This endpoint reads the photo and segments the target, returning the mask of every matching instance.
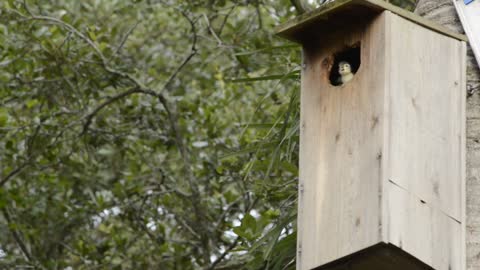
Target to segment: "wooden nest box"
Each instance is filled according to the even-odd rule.
[[[453,33],[422,18],[380,0],[338,0],[295,19],[278,28],[278,35],[303,45],[303,58],[301,92],[301,123],[297,269],[400,270],[434,269],[439,270],[465,270],[465,122],[466,82],[466,37]],[[348,62],[354,78],[344,83],[339,68],[340,62]]]

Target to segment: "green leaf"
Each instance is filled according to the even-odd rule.
[[[254,232],[256,231],[256,219],[251,215],[247,213],[242,220],[242,227],[246,228]]]
[[[108,146],[103,148],[102,148],[97,151],[97,152],[99,155],[108,156],[113,156],[111,155],[115,154],[115,150],[112,147]]]
[[[30,109],[40,103],[39,102],[37,99],[31,99],[33,100],[28,100],[26,103],[27,108],[29,108]]]
[[[9,115],[7,111],[4,109],[0,109],[0,127],[5,127],[7,124],[9,119]]]
[[[94,31],[88,31],[88,35],[89,37],[92,41],[96,41],[97,37]]]

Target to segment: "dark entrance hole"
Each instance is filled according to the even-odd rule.
[[[329,78],[332,85],[337,86],[342,85],[341,76],[339,72],[339,63],[343,62],[347,62],[350,64],[351,68],[353,74],[356,74],[361,64],[361,47],[359,43],[353,46],[334,54],[334,61],[333,65],[331,69]]]

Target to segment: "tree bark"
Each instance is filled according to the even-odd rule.
[[[467,236],[467,270],[476,270],[480,269],[480,88],[480,72],[471,48],[468,48],[467,65],[467,98],[467,199]],[[419,15],[443,25],[457,32],[464,33],[462,25],[458,17],[452,0],[419,0],[416,11]]]

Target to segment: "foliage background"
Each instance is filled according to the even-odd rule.
[[[0,268],[41,269],[295,269],[295,228],[298,167],[299,76],[300,48],[273,36],[273,27],[310,7],[306,2],[279,0],[92,0],[80,1],[58,0],[0,1],[0,179]]]

